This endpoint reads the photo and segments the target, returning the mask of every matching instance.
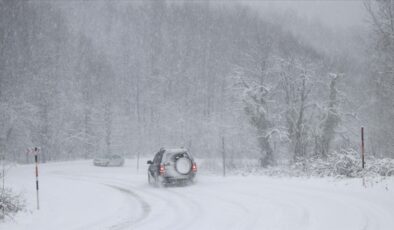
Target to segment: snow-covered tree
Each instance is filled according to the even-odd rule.
[[[246,88],[244,103],[245,103],[245,111],[248,117],[251,124],[256,130],[258,143],[261,150],[261,166],[265,167],[269,165],[274,165],[275,163],[274,154],[270,138],[272,133],[273,124],[270,117],[268,104],[267,102],[269,95],[269,90],[263,85],[255,85],[251,86],[244,83]]]
[[[370,55],[369,64],[370,86],[374,87],[374,92],[369,98],[371,106],[369,119],[371,134],[371,139],[376,150],[382,155],[389,155],[394,156],[394,135],[392,131],[394,128],[394,110],[394,58],[394,1],[390,0],[378,0],[376,1],[366,0],[364,5],[369,15],[370,20],[372,45],[369,51]]]
[[[317,127],[321,132],[315,136],[315,153],[325,158],[330,153],[330,149],[332,142],[335,137],[337,128],[339,124],[340,120],[339,103],[337,86],[337,82],[339,78],[339,74],[330,74],[331,80],[330,79],[328,105],[320,112],[323,113],[321,118],[318,123]]]

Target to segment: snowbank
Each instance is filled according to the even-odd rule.
[[[260,167],[258,159],[226,159],[226,173],[233,175],[251,175],[287,176],[294,177],[305,176],[328,177],[345,177],[352,178],[369,177],[394,176],[394,159],[380,159],[370,156],[366,158],[366,164],[364,170],[361,166],[361,160],[359,154],[353,150],[344,150],[339,152],[335,152],[327,156],[327,158],[323,159],[319,157],[311,157],[295,163],[289,164],[278,164],[278,166],[265,168]],[[199,164],[200,172],[211,174],[221,174],[223,170],[223,166],[222,159],[199,159]]]

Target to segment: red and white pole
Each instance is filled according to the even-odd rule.
[[[36,189],[37,205],[37,210],[39,210],[39,188],[38,171],[38,153],[39,149],[36,147],[34,148],[35,160],[35,167],[36,183]]]

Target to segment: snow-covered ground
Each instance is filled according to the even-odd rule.
[[[12,168],[8,174],[6,183],[16,191],[21,191],[27,200],[28,211],[17,215],[14,219],[0,224],[1,230],[27,229],[31,230],[76,229],[84,230],[89,229],[208,229],[331,229],[341,230],[364,229],[394,229],[394,179],[390,178],[377,183],[367,180],[364,187],[361,179],[303,178],[284,178],[260,176],[235,176],[223,177],[201,173],[194,185],[182,187],[156,188],[147,185],[146,166],[142,162],[138,173],[133,160],[127,160],[125,167],[117,168],[94,167],[90,161],[52,163],[40,165],[40,210],[36,211],[34,165],[17,166]]]

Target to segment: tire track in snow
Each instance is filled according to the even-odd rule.
[[[150,203],[155,204],[155,209],[156,213],[148,213],[152,215],[157,214],[156,216],[152,216],[148,219],[153,219],[153,220],[157,217],[162,217],[163,213],[167,215],[177,213],[182,209],[179,202],[174,202],[174,198],[168,196],[168,193],[162,193],[165,192],[167,188],[156,188],[149,186],[144,186],[140,188],[133,186],[126,182],[131,182],[126,178],[121,179],[119,178],[108,177],[108,175],[99,176],[92,174],[80,174],[70,175],[69,172],[66,176],[62,173],[56,172],[56,174],[60,175],[69,179],[78,180],[84,181],[92,183],[97,183],[102,184],[107,186],[111,186],[120,187],[121,189],[130,190],[124,187],[130,188],[150,198],[149,200],[156,200]],[[112,228],[117,229],[138,229],[140,228],[147,229],[146,224],[148,226],[155,222],[144,222],[145,218],[141,218],[138,222],[128,221],[122,222],[111,226]],[[179,223],[179,215],[175,215],[165,220],[169,221],[168,226],[172,229],[174,221]],[[151,229],[155,229],[155,227],[151,227]],[[165,212],[160,211],[163,209]]]
[[[200,214],[203,213],[202,209],[211,209],[214,207],[208,206],[202,207],[200,197],[204,197],[204,199],[209,199],[211,204],[215,203],[214,208],[220,207],[224,210],[231,210],[237,213],[237,216],[243,216],[243,218],[231,218],[226,222],[225,226],[222,226],[223,229],[252,229],[244,226],[248,226],[248,218],[252,212],[250,207],[245,206],[245,204],[237,201],[223,193],[219,193],[213,190],[199,187],[199,186],[194,187],[196,188],[192,187],[193,191],[189,193],[185,192],[184,196],[189,199],[199,204],[200,208]],[[210,213],[210,210],[205,210],[204,214],[205,213]],[[195,194],[199,194],[198,198],[196,198]],[[203,218],[204,216],[199,215]]]
[[[97,184],[101,184],[120,191],[132,196],[136,195],[135,200],[143,202],[141,205],[142,209],[149,207],[149,212],[147,208],[143,215],[135,220],[128,220],[110,226],[108,229],[114,230],[127,229],[137,229],[141,228],[146,229],[156,229],[148,226],[154,222],[144,222],[145,219],[151,214],[152,208],[150,204],[137,193],[143,194],[146,196],[156,199],[156,202],[150,202],[154,203],[156,208],[162,207],[166,212],[161,212],[161,209],[157,210],[160,214],[156,217],[162,217],[163,215],[174,215],[169,218],[164,218],[169,222],[166,224],[162,222],[161,226],[170,229],[187,229],[195,220],[196,214],[201,214],[201,207],[194,201],[192,201],[182,194],[172,190],[175,188],[157,188],[149,186],[137,187],[125,182],[129,182],[127,178],[122,179],[118,178],[112,178],[107,175],[100,176],[84,174],[75,174],[73,175],[56,172],[56,174],[69,179],[83,181]],[[155,219],[155,215],[147,219]],[[178,223],[176,227],[174,227],[174,223]]]
[[[202,209],[200,205],[195,201],[183,193],[175,191],[173,190],[176,188],[164,188],[163,191],[167,194],[172,193],[172,196],[176,198],[180,203],[181,201],[183,207],[187,207],[187,210],[189,214],[186,220],[184,217],[182,220],[182,224],[179,223],[179,219],[176,227],[174,227],[173,223],[171,223],[166,227],[162,228],[165,229],[188,229],[188,227],[192,225],[191,224],[195,223],[196,219],[199,219],[202,213]],[[178,212],[182,211],[183,215],[185,210],[185,209],[182,210],[184,211],[177,209],[179,210],[175,210]]]
[[[174,222],[183,227],[179,228],[180,229],[187,229],[190,225],[191,222],[195,220],[193,216],[189,215],[190,220],[183,224],[186,219],[184,217],[185,213],[190,213],[191,206],[187,209],[190,211],[186,211],[183,204],[186,200],[179,200],[179,196],[168,192],[167,188],[161,188],[163,187],[156,188],[148,185],[140,187],[135,187],[125,183],[126,181],[122,179],[112,179],[112,184],[116,183],[117,185],[122,184],[122,186],[126,186],[129,187],[143,195],[146,199],[152,201],[150,206],[151,210],[149,218],[143,219],[137,223],[135,223],[132,227],[136,229],[157,229],[156,218],[161,218],[162,221],[164,219],[168,222],[160,224],[160,229],[165,228],[174,229],[179,229],[174,227]],[[182,216],[182,225],[179,216]],[[167,218],[162,218],[164,214]],[[155,226],[149,226],[153,224]],[[148,195],[149,199],[146,198]]]
[[[296,181],[285,181],[257,178],[260,184],[254,185],[250,179],[244,180],[233,178],[227,181],[217,177],[203,181],[193,186],[168,188],[154,188],[147,185],[146,180],[139,175],[130,175],[123,171],[98,174],[84,171],[71,173],[75,180],[83,178],[89,182],[100,183],[122,192],[129,196],[127,190],[137,195],[149,205],[149,212],[145,212],[141,203],[142,214],[118,221],[102,221],[92,226],[100,227],[101,222],[107,226],[112,223],[110,230],[128,229],[222,229],[332,229],[332,225],[336,229],[387,229],[387,223],[393,223],[391,214],[384,203],[394,204],[390,199],[376,201],[369,195],[363,195],[361,191],[357,194],[349,193],[346,189],[338,190],[330,186],[315,186],[309,182],[301,184]],[[215,221],[216,216],[227,221]],[[350,218],[346,220],[347,213],[352,213]],[[68,178],[70,173],[62,172]],[[339,218],[340,222],[335,222],[335,218]],[[224,213],[218,212],[224,209]]]
[[[224,193],[219,193],[216,191],[209,188],[200,187],[196,187],[191,194],[185,193],[186,195],[190,195],[190,197],[196,199],[192,194],[198,194],[206,200],[208,199],[211,203],[215,203],[214,207],[208,207],[220,210],[231,210],[231,212],[235,218],[230,217],[223,228],[228,229],[255,229],[256,227],[255,223],[265,217],[260,215],[260,211],[267,208],[267,204],[275,209],[286,210],[300,210],[296,213],[301,213],[299,220],[300,220],[299,224],[303,226],[307,226],[309,219],[309,214],[307,208],[301,205],[291,204],[284,202],[276,201],[274,206],[272,203],[272,197],[267,197],[262,203],[260,199],[249,199],[254,196],[254,193],[243,196],[242,191],[228,190]],[[278,222],[283,222],[282,218],[278,217]],[[279,229],[274,227],[269,229]]]
[[[141,205],[143,213],[142,214],[139,218],[135,220],[131,220],[120,223],[117,224],[110,227],[109,229],[115,230],[124,229],[130,227],[131,227],[137,223],[148,217],[149,213],[151,212],[151,208],[149,204],[136,193],[128,189],[114,185],[108,184],[103,184],[105,185],[112,188],[129,195],[133,196]]]
[[[357,199],[349,194],[335,192],[336,197],[328,191],[322,190],[318,188],[314,189],[313,187],[291,187],[291,193],[289,193],[289,187],[282,185],[266,184],[264,190],[274,192],[278,195],[293,197],[286,203],[295,206],[303,206],[304,212],[306,211],[308,214],[312,211],[311,208],[315,208],[318,203],[329,199],[329,204],[337,206],[336,210],[341,211],[344,209],[349,209],[349,212],[359,216],[360,223],[362,223],[361,229],[365,230],[367,229],[371,229],[375,230],[380,229],[379,219],[381,219],[384,214],[376,205],[370,202],[358,199]],[[237,190],[239,195],[248,196],[253,196],[260,200],[273,197],[272,195],[268,196],[266,194],[245,192]],[[274,200],[274,204],[278,202]]]
[[[56,172],[52,174],[54,174],[62,177],[66,179],[81,181],[88,183],[99,184],[114,189],[134,198],[138,202],[139,202],[142,209],[142,213],[141,216],[134,220],[123,221],[119,223],[113,224],[106,228],[113,230],[119,230],[124,229],[131,228],[149,216],[150,211],[151,213],[151,208],[148,202],[147,202],[140,196],[136,193],[126,188],[122,187],[117,183],[112,182],[124,182],[123,180],[106,178],[107,177],[102,177],[94,175],[88,175],[78,174],[73,175],[69,174],[65,174],[61,172]],[[99,225],[104,221],[99,221],[95,224],[89,224],[89,226]],[[112,181],[103,183],[103,181],[110,180]],[[88,227],[86,226],[80,229],[87,229]],[[127,186],[125,183],[121,186]]]

